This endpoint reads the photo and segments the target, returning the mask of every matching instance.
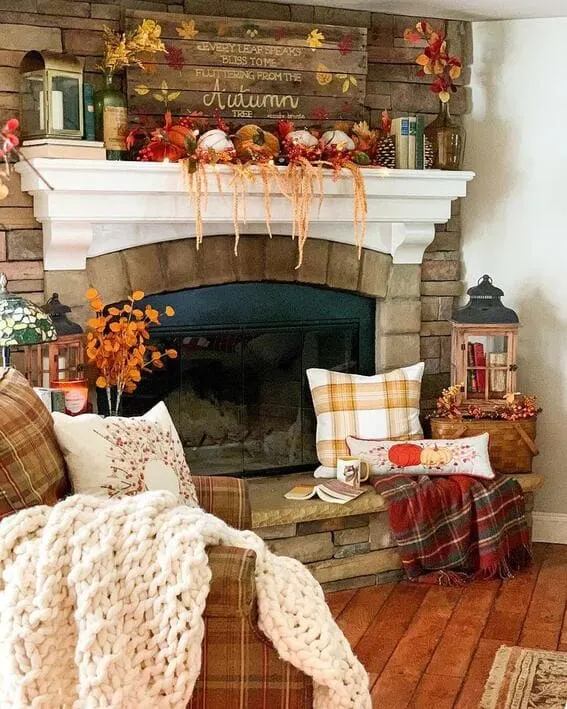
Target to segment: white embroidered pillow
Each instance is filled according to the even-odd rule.
[[[179,496],[180,502],[192,506],[199,506],[189,468],[184,455],[183,447],[165,404],[161,402],[141,417],[103,417],[93,414],[85,414],[73,417],[53,412],[55,434],[65,459],[74,492],[100,496],[117,497],[136,494],[149,490],[168,490]]]
[[[408,475],[465,475],[485,479],[493,479],[495,475],[490,463],[488,452],[489,433],[485,433],[477,436],[451,440],[446,439],[401,441],[369,440],[349,436],[346,441],[351,455],[362,458],[370,465],[370,474],[377,475],[403,474]]]
[[[312,368],[306,370],[317,420],[317,430],[316,437],[318,458],[321,464],[315,471],[315,477],[336,477],[336,459],[349,454],[346,439],[349,435],[372,439],[407,439],[424,435],[419,419],[420,409],[420,393],[424,364],[419,363],[383,374],[368,376]]]

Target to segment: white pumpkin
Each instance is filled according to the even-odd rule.
[[[203,134],[199,139],[197,143],[197,147],[203,150],[212,150],[219,153],[234,149],[234,144],[221,129],[211,129]]]
[[[323,150],[334,145],[339,152],[346,151],[351,151],[355,149],[354,141],[344,132],[340,130],[330,130],[323,133],[320,140],[320,144]]]
[[[304,129],[302,130],[298,130],[292,131],[286,135],[286,141],[298,144],[307,147],[312,147],[316,146],[318,142],[317,138],[308,131]]]

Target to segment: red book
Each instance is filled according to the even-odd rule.
[[[469,342],[467,345],[468,374],[468,390],[473,393],[478,391],[478,386],[476,374],[476,370],[474,368],[474,357],[473,344]]]
[[[484,347],[482,343],[477,342],[473,344],[473,359],[474,365],[477,369],[475,370],[476,374],[477,390],[484,393],[486,381],[486,356],[484,351]]]

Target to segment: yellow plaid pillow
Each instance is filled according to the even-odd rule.
[[[315,477],[336,477],[336,458],[350,455],[346,440],[347,436],[378,439],[401,439],[420,438],[423,434],[419,418],[420,393],[424,364],[420,363],[411,366],[372,376],[365,376],[312,368],[307,370],[317,421],[317,454],[321,465],[315,472]]]

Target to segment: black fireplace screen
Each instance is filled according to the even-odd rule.
[[[347,293],[293,284],[245,283],[188,290],[150,298],[151,304],[162,311],[167,303],[175,308],[177,315],[155,331],[154,343],[177,349],[179,358],[167,361],[166,369],[145,376],[137,391],[124,401],[124,415],[139,415],[163,398],[177,427],[193,474],[255,475],[311,468],[316,463],[315,440],[315,419],[305,370],[314,367],[367,374],[373,372],[375,304],[373,299]]]

